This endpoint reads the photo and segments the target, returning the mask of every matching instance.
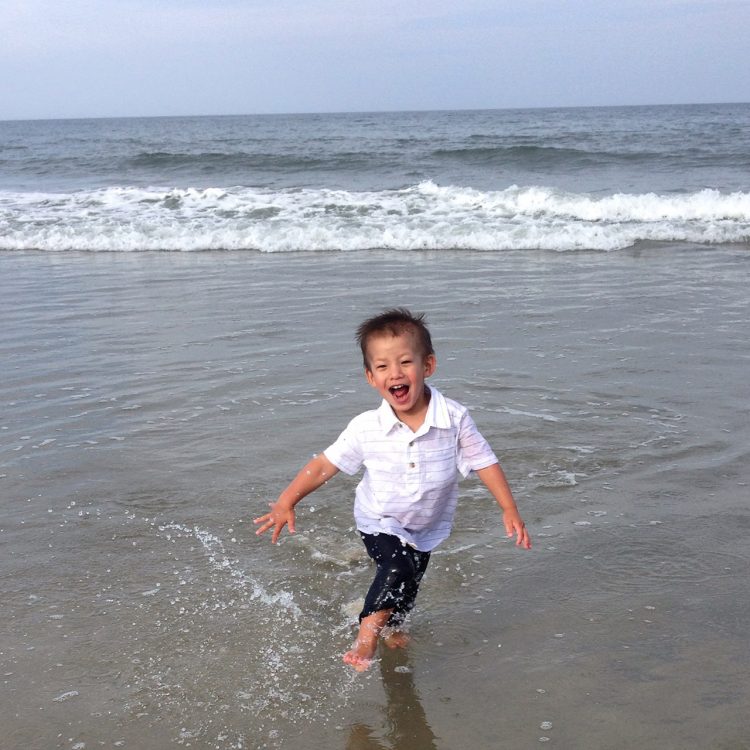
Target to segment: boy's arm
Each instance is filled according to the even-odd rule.
[[[299,501],[322,485],[340,471],[338,468],[321,453],[308,462],[280,495],[276,502],[270,504],[270,512],[253,520],[258,527],[256,535],[262,534],[273,526],[271,541],[275,544],[284,526],[288,525],[289,533],[295,533],[295,515],[294,508]]]
[[[527,549],[531,547],[530,537],[523,521],[519,513],[506,478],[499,464],[496,463],[483,469],[475,471],[503,510],[503,519],[508,537],[516,536],[516,544]]]

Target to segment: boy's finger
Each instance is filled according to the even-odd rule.
[[[522,522],[521,524],[513,524],[510,533],[509,531],[509,536],[513,536],[515,533],[516,539],[516,545],[521,546],[528,546],[528,534],[526,530],[525,526]]]
[[[518,541],[517,543],[527,549],[530,549],[531,545],[530,538],[528,532],[524,525],[519,532]]]

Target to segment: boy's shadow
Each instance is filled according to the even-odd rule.
[[[387,721],[387,730],[385,734],[385,742],[374,736],[373,730],[365,724],[353,724],[345,750],[437,750],[436,738],[428,722],[414,683],[411,665],[405,651],[382,649],[382,660],[380,666],[387,702],[385,713]]]

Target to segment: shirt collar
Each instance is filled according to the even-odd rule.
[[[443,395],[435,388],[428,386],[431,396],[424,422],[417,434],[421,434],[428,431],[430,427],[443,428],[449,428],[451,424],[446,401]],[[384,398],[378,410],[379,420],[385,434],[390,433],[400,422],[390,405]]]
[[[400,422],[386,399],[383,399],[380,406],[377,411],[380,424],[383,430],[384,434],[390,433]]]
[[[451,427],[451,423],[447,403],[443,394],[434,387],[429,386],[431,393],[431,397],[424,424],[427,428],[432,426],[442,429],[446,429]]]

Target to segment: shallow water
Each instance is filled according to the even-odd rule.
[[[563,748],[748,748],[747,576],[750,569],[747,248],[666,245],[620,253],[384,254],[258,256],[246,254],[0,254],[0,404],[1,589],[0,666],[3,688],[0,716],[8,748],[170,747],[219,748],[428,748],[555,746]],[[251,521],[307,458],[330,443],[352,415],[377,403],[362,376],[352,331],[364,316],[395,303],[427,312],[439,355],[434,385],[466,404],[501,458],[536,544],[527,554],[504,540],[497,509],[474,482],[465,482],[454,534],[434,555],[412,622],[413,643],[406,653],[386,653],[369,675],[354,675],[339,663],[371,571],[352,527],[352,480],[338,477],[300,507],[297,535],[275,547],[255,537]]]

